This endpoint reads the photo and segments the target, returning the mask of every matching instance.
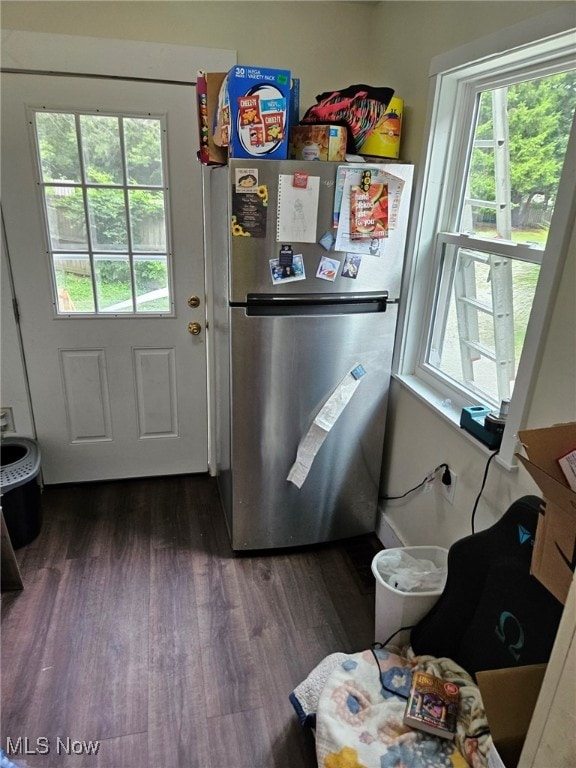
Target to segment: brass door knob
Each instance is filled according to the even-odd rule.
[[[187,302],[189,307],[192,308],[197,308],[200,304],[200,299],[197,295],[193,295],[188,298]]]
[[[200,323],[196,322],[190,322],[188,325],[188,332],[193,335],[199,335],[201,332],[201,328],[202,330]]]

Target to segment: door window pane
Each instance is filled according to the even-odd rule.
[[[127,312],[132,313],[134,309],[133,305],[130,262],[127,256],[107,256],[95,255],[94,257],[98,310],[102,312],[123,313]]]
[[[159,186],[163,185],[162,138],[161,122],[157,119],[126,118],[124,122],[128,183],[133,185],[152,186]]]
[[[36,116],[36,129],[41,168],[41,177],[44,182],[61,181],[80,182],[81,178],[75,118],[74,114],[38,112]]]
[[[88,193],[88,204],[90,227],[93,249],[98,250],[127,250],[128,244],[125,203],[123,190],[118,190],[102,188],[89,188]]]
[[[124,176],[123,171],[120,139],[119,122],[118,117],[87,115],[82,115],[80,119],[85,175],[88,182],[100,184],[122,184]]]
[[[166,252],[166,226],[164,204],[164,192],[139,189],[128,191],[132,240],[132,246],[135,251]]]
[[[166,257],[145,257],[139,256],[135,260],[136,301],[140,312],[166,312],[170,310],[167,262]]]
[[[95,308],[91,272],[91,263],[86,254],[72,253],[70,254],[54,256],[54,267],[57,289],[57,300],[59,312],[66,314],[71,313],[94,312]]]
[[[81,188],[68,186],[44,186],[44,193],[49,232],[51,245],[54,250],[88,250],[88,245],[84,202]]]

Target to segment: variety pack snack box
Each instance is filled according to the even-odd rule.
[[[290,127],[291,74],[289,70],[267,69],[251,66],[235,66],[226,76],[220,89],[213,133],[214,144],[222,148],[227,147],[228,157],[262,159],[287,159]]]

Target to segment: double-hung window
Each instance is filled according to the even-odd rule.
[[[566,232],[572,229],[576,183],[574,174],[576,85],[576,38],[572,30],[449,68],[436,71],[429,141],[421,185],[408,304],[399,371],[406,381],[455,421],[463,406],[480,404],[497,411],[503,401],[510,401],[511,425],[500,452],[504,462],[510,464],[515,446],[513,435],[522,421],[538,344],[567,250]]]

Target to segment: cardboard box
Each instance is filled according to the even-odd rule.
[[[293,127],[290,132],[289,158],[303,160],[344,161],[346,156],[347,130],[344,126],[324,125],[305,125]]]
[[[234,66],[227,75],[219,101],[214,142],[221,147],[228,146],[228,157],[237,158],[268,159],[288,159],[288,149],[290,117],[291,74],[288,70],[267,69],[250,66]]]
[[[554,425],[548,428],[519,431],[519,437],[527,456],[516,455],[539,486],[545,501],[542,513],[539,517],[531,566],[531,572],[560,602],[565,603],[576,565],[576,493],[570,488],[558,463],[558,459],[576,446],[576,423]]]
[[[533,665],[477,672],[476,677],[492,738],[498,754],[506,768],[516,768],[528,730],[545,673],[546,664]]]
[[[199,147],[198,158],[203,165],[222,165],[227,163],[227,150],[215,144],[213,136],[213,129],[218,102],[219,92],[227,73],[208,73],[201,70],[197,75],[197,100],[199,135]]]
[[[357,152],[362,155],[395,159],[399,158],[404,104],[402,98],[392,97],[385,113],[368,136]]]
[[[557,460],[562,470],[568,484],[572,491],[576,491],[576,448]]]

